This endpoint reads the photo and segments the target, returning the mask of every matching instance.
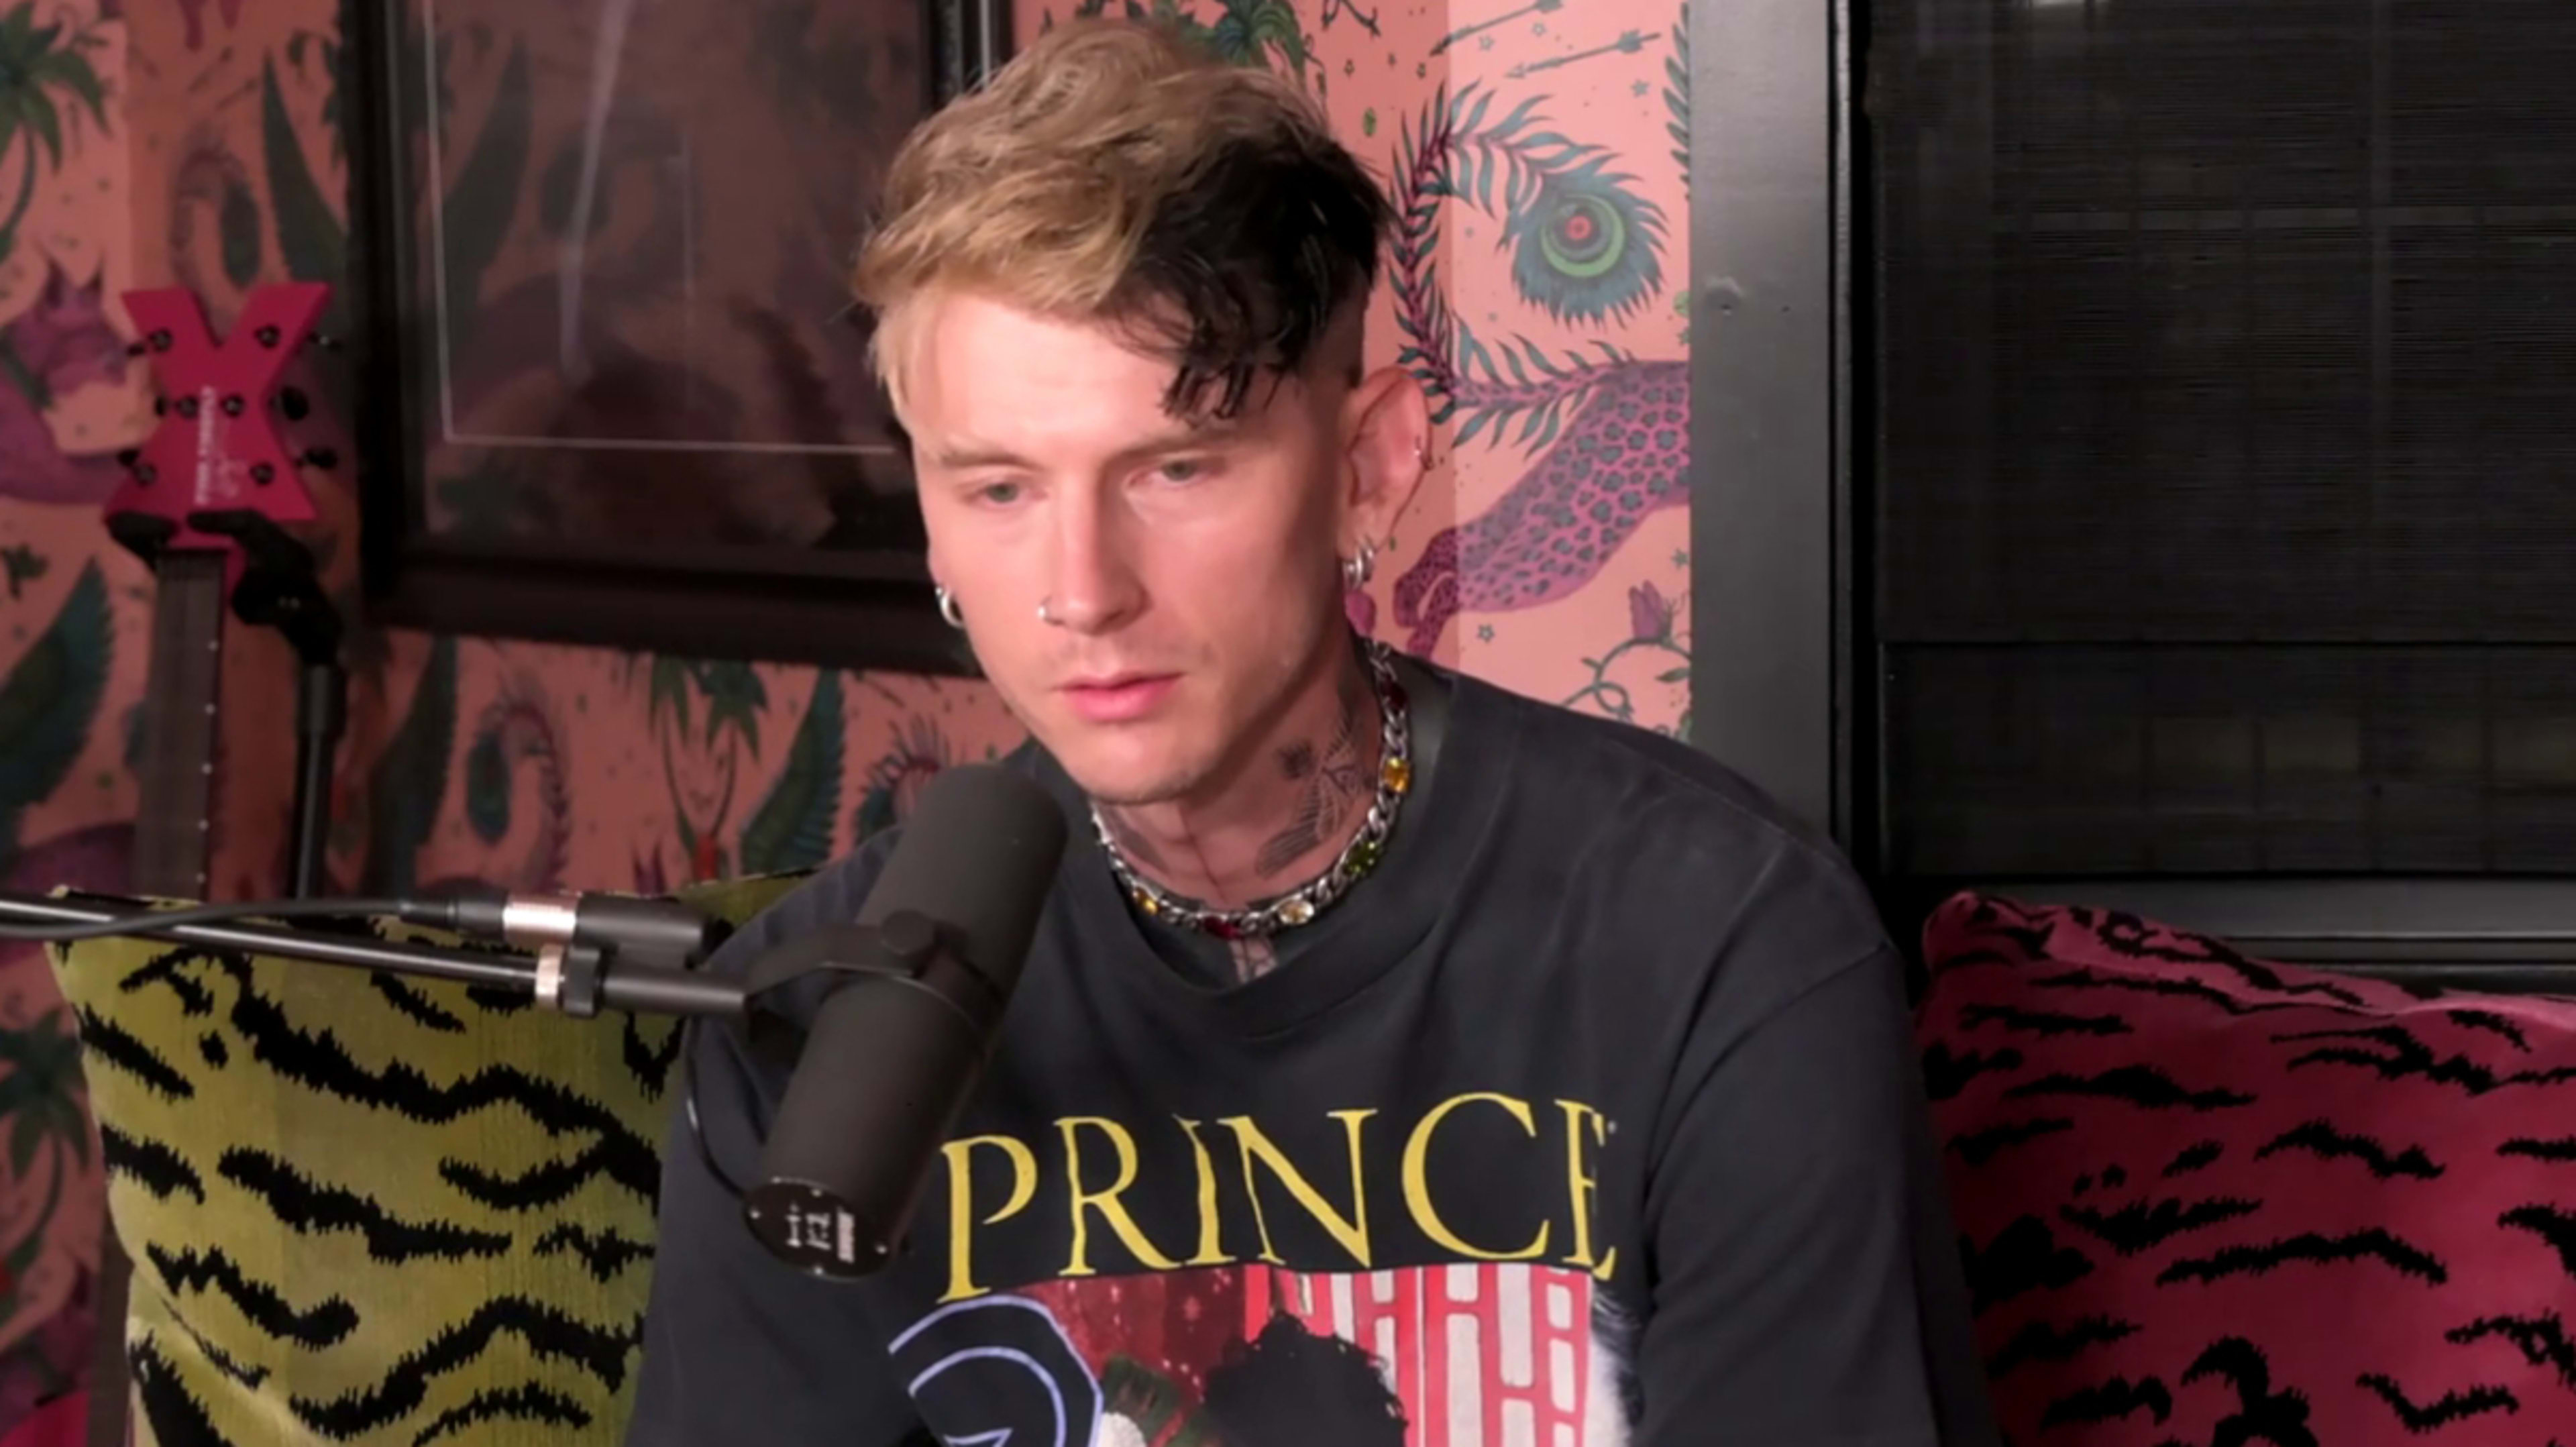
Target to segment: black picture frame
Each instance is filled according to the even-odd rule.
[[[871,438],[813,446],[751,443],[740,452],[834,455],[844,474],[868,474],[869,521],[831,544],[582,537],[577,522],[502,531],[434,527],[429,504],[433,445],[470,446],[499,457],[581,447],[724,455],[735,445],[711,434],[668,443],[510,436],[459,438],[446,367],[446,279],[455,253],[426,222],[424,127],[437,90],[422,36],[462,44],[439,20],[436,0],[350,0],[345,9],[344,137],[350,159],[350,322],[354,334],[361,563],[369,619],[382,626],[666,653],[952,675],[974,671],[961,636],[939,619],[908,490],[909,462],[889,421],[879,417]],[[880,11],[920,23],[908,64],[921,70],[920,115],[981,82],[1009,53],[1009,8],[1006,0],[686,0],[707,24],[757,25],[771,11],[792,25],[819,12]],[[777,384],[771,376],[725,375],[743,396]],[[538,84],[565,85],[564,66],[537,63]],[[670,4],[655,5],[656,23],[669,23]],[[899,133],[911,115],[880,127]],[[531,174],[511,194],[538,184]]]

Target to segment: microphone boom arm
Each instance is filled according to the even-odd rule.
[[[917,1175],[888,1177],[850,1154],[852,1140],[889,1144],[896,1159],[926,1158],[944,1138],[995,1036],[1011,990],[971,964],[956,932],[914,910],[897,909],[878,922],[831,927],[779,945],[753,960],[742,979],[692,969],[725,929],[682,905],[617,896],[530,897],[490,894],[422,901],[270,901],[175,911],[103,894],[36,896],[0,890],[0,931],[79,930],[78,938],[141,937],[436,979],[527,995],[549,1010],[584,1019],[602,1010],[714,1018],[736,1029],[755,1054],[792,1069],[809,1032],[780,995],[805,980],[832,980],[826,998],[864,980],[885,991],[868,1010],[892,1030],[874,1043],[875,1065],[892,1069],[865,1092],[844,1091],[830,1075],[811,1084],[796,1070],[763,1150],[762,1183],[743,1193],[744,1223],[773,1255],[816,1276],[844,1280],[876,1271],[895,1251],[921,1187]],[[533,954],[381,939],[332,931],[233,921],[280,914],[344,919],[383,912],[367,904],[393,904],[395,917],[538,947]]]
[[[639,1013],[744,1019],[754,991],[743,982],[694,970],[696,947],[624,950],[566,929],[567,938],[543,940],[532,952],[493,951],[249,923],[154,924],[161,911],[135,900],[85,893],[46,897],[0,890],[0,925],[132,925],[115,933],[435,979],[527,994],[548,1008],[581,1019],[606,1008]],[[610,911],[612,939],[616,907],[630,904],[685,909],[665,902],[582,896],[575,904],[513,900],[503,912],[571,920],[586,912]],[[255,903],[239,906],[243,918],[257,918],[265,907]],[[666,930],[671,917],[664,912],[651,921]],[[512,934],[527,936],[536,930],[521,925]]]

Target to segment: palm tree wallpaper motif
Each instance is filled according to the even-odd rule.
[[[102,313],[102,278],[82,263],[81,253],[98,254],[96,239],[84,235],[82,207],[114,191],[109,84],[101,73],[110,29],[74,9],[51,9],[42,14],[31,0],[0,11],[0,497],[90,504],[104,499],[121,478],[110,454],[133,438],[94,430],[92,398],[67,411],[66,403],[93,381],[119,382],[125,374],[123,343]]]
[[[40,946],[0,942],[0,1130],[9,1146],[0,1183],[8,1229],[0,1234],[0,1425],[22,1415],[44,1396],[71,1385],[86,1356],[87,1278],[95,1263],[104,1180],[83,1106],[77,1037],[49,979]],[[133,840],[130,822],[107,823],[31,836],[26,817],[59,792],[93,737],[115,650],[106,585],[95,562],[83,569],[52,621],[0,679],[0,882],[13,890],[40,891],[66,884],[98,890],[124,887]]]
[[[105,89],[86,52],[99,41],[85,30],[72,30],[61,22],[38,25],[33,0],[24,0],[0,18],[0,159],[17,159],[19,174],[13,201],[0,217],[0,262],[15,251],[20,227],[28,216],[40,177],[63,164],[65,105],[84,108],[102,130],[108,126]]]
[[[112,452],[140,434],[122,391],[125,338],[113,331],[104,302],[125,201],[115,85],[122,58],[121,27],[87,3],[0,4],[0,554],[8,583],[0,601],[0,882],[15,890],[124,887],[133,837],[124,744],[143,660],[118,644],[140,603],[124,585],[139,569],[98,555],[96,506],[120,480]],[[0,1213],[0,1432],[74,1385],[86,1370],[92,1319],[87,1296],[102,1222],[103,1163],[86,1116],[75,1033],[36,946],[0,944]]]

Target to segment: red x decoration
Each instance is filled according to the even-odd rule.
[[[327,302],[328,285],[299,282],[263,286],[251,292],[229,336],[217,344],[196,294],[183,287],[130,290],[123,300],[144,337],[142,348],[154,373],[162,421],[131,463],[129,479],[109,503],[108,511],[158,514],[179,528],[167,547],[228,550],[227,587],[237,579],[242,560],[233,541],[188,527],[190,513],[247,507],[280,524],[310,522],[316,511],[298,476],[298,466],[273,426],[270,404],[281,378]]]

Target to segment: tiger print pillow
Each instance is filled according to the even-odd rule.
[[[2508,1447],[2576,1444],[2576,1001],[2437,993],[2251,960],[2217,941],[2096,909],[2031,907],[1965,894],[1941,907],[1924,931],[1930,980],[1917,1031],[1969,1273],[1976,1329],[2006,1433],[2023,1447],[2194,1444],[2354,1447],[2403,1442]]]
[[[659,1156],[678,1059],[678,1021],[612,1013],[581,1021],[535,1009],[525,997],[396,975],[131,939],[101,939],[53,950],[55,974],[79,1021],[90,1107],[101,1128],[113,1225],[134,1264],[126,1337],[141,1441],[161,1447],[319,1443],[615,1444],[629,1411],[652,1259]],[[782,875],[685,890],[680,897],[721,918],[743,921],[797,882]],[[378,933],[452,943],[428,932],[383,924]]]

